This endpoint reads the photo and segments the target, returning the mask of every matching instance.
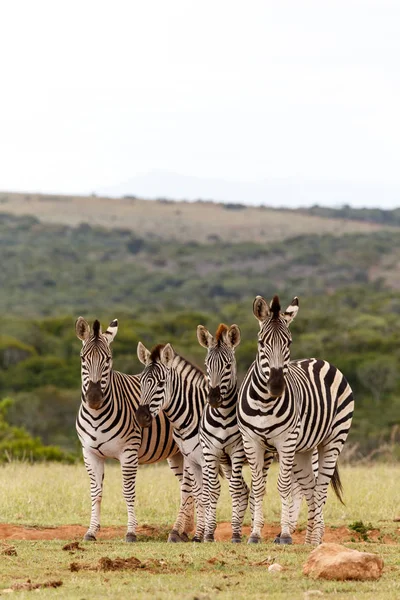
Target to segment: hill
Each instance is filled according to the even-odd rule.
[[[335,213],[323,216],[302,210],[282,210],[263,207],[249,207],[239,204],[219,204],[208,201],[186,202],[176,202],[164,199],[146,200],[132,197],[116,198],[30,194],[1,192],[0,197],[0,211],[18,216],[32,215],[44,223],[54,223],[76,226],[83,223],[108,228],[125,228],[144,238],[148,238],[186,242],[212,243],[218,240],[233,243],[248,241],[263,243],[270,243],[296,236],[308,234],[328,234],[336,236],[353,233],[370,233],[390,227],[390,223],[378,223],[350,218],[336,218]]]

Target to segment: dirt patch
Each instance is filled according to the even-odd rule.
[[[43,588],[56,588],[61,586],[63,582],[61,580],[53,581],[48,581],[41,583],[33,583],[29,578],[26,582],[22,583],[16,583],[11,586],[11,588],[3,589],[2,592],[23,591],[28,591],[37,590]]]
[[[82,570],[101,571],[115,571],[128,570],[128,571],[141,569],[153,573],[176,573],[183,570],[175,567],[171,567],[164,559],[149,559],[142,561],[134,556],[127,558],[121,558],[119,557],[112,559],[106,556],[93,563],[84,563],[74,562],[70,564],[70,570],[74,572]]]
[[[37,527],[26,527],[18,525],[0,524],[0,540],[61,540],[82,539],[88,528],[78,525],[68,525],[51,528]],[[346,527],[325,527],[324,542],[344,543],[356,540],[361,541],[355,532]],[[155,539],[166,538],[169,528],[144,525],[137,528],[137,534],[145,539]],[[124,539],[126,532],[126,527],[103,527],[98,534],[98,540]],[[231,541],[231,524],[226,522],[218,524],[215,536],[216,541]],[[390,534],[382,535],[380,531],[378,529],[368,531],[368,540],[384,543],[391,544],[397,543]],[[262,532],[264,541],[273,541],[279,531],[279,525],[265,525]],[[305,530],[293,533],[293,543],[298,544],[304,544]],[[250,526],[243,526],[243,533],[249,537],[250,531]],[[81,550],[74,547],[69,550]]]
[[[0,543],[0,555],[13,556],[17,556],[17,552],[15,547],[11,545],[4,543]]]
[[[62,550],[67,551],[73,552],[78,551],[85,551],[85,548],[79,545],[81,544],[77,541],[64,545],[62,549]]]

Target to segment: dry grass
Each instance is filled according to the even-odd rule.
[[[1,192],[0,197],[0,211],[19,215],[32,215],[46,223],[59,223],[74,226],[84,222],[109,228],[121,228],[130,229],[139,235],[165,239],[176,239],[184,242],[195,241],[202,243],[212,241],[217,235],[222,241],[241,242],[250,240],[256,242],[272,242],[295,236],[307,234],[330,234],[339,236],[346,233],[368,233],[386,228],[382,225],[346,220],[325,218],[285,211],[254,207],[249,207],[243,210],[228,210],[223,205],[210,203],[168,202],[123,198],[112,199],[100,197],[57,196]]]
[[[277,547],[268,541],[256,547],[245,544],[233,547],[230,543],[202,544],[167,544],[154,539],[147,543],[127,544],[120,539],[104,539],[94,543],[71,544],[65,548],[65,541],[49,540],[38,541],[10,540],[2,544],[3,551],[0,562],[0,595],[10,595],[5,590],[18,591],[18,598],[28,598],[32,589],[42,598],[96,599],[133,596],[138,599],[183,600],[234,599],[304,600],[316,597],[331,598],[337,600],[397,600],[400,596],[400,540],[399,523],[392,520],[400,510],[398,497],[399,465],[376,465],[365,467],[342,466],[342,475],[345,491],[346,508],[341,506],[331,495],[325,513],[326,523],[334,528],[361,520],[391,534],[390,543],[383,543],[383,539],[345,544],[360,550],[378,553],[385,561],[384,575],[379,581],[365,582],[314,581],[302,575],[302,567],[311,549],[299,543],[290,547]],[[88,524],[90,506],[87,477],[83,465],[33,465],[13,463],[0,468],[0,521],[29,525]],[[141,468],[139,472],[137,510],[139,522],[163,526],[171,523],[177,508],[178,485],[164,464]],[[121,480],[118,465],[107,464],[102,518],[104,525],[126,525],[125,507],[121,495]],[[272,467],[265,507],[266,521],[277,521],[279,517],[279,502],[276,491],[277,466]],[[225,481],[218,516],[219,520],[229,520],[230,504]],[[279,573],[268,572],[268,565],[276,561],[285,568]]]

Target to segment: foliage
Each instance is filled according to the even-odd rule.
[[[72,455],[62,451],[58,448],[53,446],[44,446],[38,438],[34,438],[23,428],[9,425],[6,420],[6,414],[12,402],[8,397],[0,401],[0,463],[12,460],[26,460],[30,462],[45,461],[72,462],[76,459]]]
[[[355,393],[356,409],[349,442],[358,448],[356,457],[370,456],[379,447],[393,447],[392,458],[400,458],[397,426],[400,422],[400,379],[398,367],[400,359],[400,323],[396,317],[400,314],[400,274],[396,268],[400,258],[400,233],[396,230],[336,236],[303,235],[268,245],[248,241],[229,243],[219,240],[205,244],[140,237],[126,229],[111,230],[88,226],[45,225],[32,217],[16,217],[2,214],[0,218],[0,255],[3,267],[0,273],[0,303],[3,315],[0,319],[0,391],[15,398],[7,416],[12,425],[24,428],[47,444],[56,444],[75,453],[77,445],[74,422],[79,403],[80,374],[78,358],[80,343],[75,337],[74,320],[81,314],[90,321],[99,317],[104,327],[116,317],[121,324],[113,346],[114,368],[126,372],[140,372],[142,368],[135,355],[139,339],[147,345],[170,342],[176,350],[198,365],[204,363],[204,350],[197,344],[196,327],[200,323],[212,329],[222,322],[239,324],[243,340],[237,351],[239,378],[243,377],[255,356],[257,327],[251,308],[253,298],[260,293],[268,298],[278,292],[285,308],[295,294],[300,297],[300,313],[292,326],[293,335],[292,358],[315,356],[329,360],[344,372]]]

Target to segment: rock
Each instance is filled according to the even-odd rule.
[[[383,560],[376,554],[361,552],[347,548],[341,545],[332,543],[323,543],[311,552],[308,559],[303,568],[303,573],[312,577],[333,580],[358,580],[379,579],[382,573],[383,567]]]
[[[283,567],[279,564],[277,563],[273,563],[268,567],[268,571],[271,572],[279,572],[283,570]]]

